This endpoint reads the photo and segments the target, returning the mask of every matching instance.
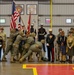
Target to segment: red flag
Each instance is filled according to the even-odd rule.
[[[31,12],[30,12],[28,21],[28,25],[27,29],[28,33],[30,33],[30,29],[31,23]]]
[[[12,13],[10,25],[10,29],[15,29],[16,27],[16,21],[19,16],[19,12],[15,10],[15,3],[13,1],[12,6]]]

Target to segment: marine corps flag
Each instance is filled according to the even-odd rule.
[[[27,30],[28,34],[30,33],[30,29],[31,23],[31,13],[30,11],[28,22]]]
[[[19,16],[19,12],[16,10],[15,6],[15,2],[12,2],[12,13],[10,25],[10,29],[15,29],[16,27],[16,21]]]

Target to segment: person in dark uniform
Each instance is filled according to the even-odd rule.
[[[52,34],[52,29],[49,29],[49,33],[46,38],[46,42],[48,54],[48,61],[51,61],[51,57],[50,52],[52,55],[52,62],[54,62],[54,44],[55,36],[56,35]]]
[[[42,42],[44,52],[46,52],[45,47],[45,36],[47,33],[45,29],[44,27],[43,29],[43,24],[41,24],[41,26],[38,30],[38,41]]]
[[[36,35],[36,29],[34,29],[34,24],[31,24],[30,33],[33,33],[33,31]]]
[[[1,60],[1,51],[3,43],[3,39],[0,35],[0,62]]]
[[[31,34],[35,35],[33,38],[34,38],[34,42],[35,40],[36,32],[36,29],[34,29],[34,24],[31,24],[30,33],[33,33]]]

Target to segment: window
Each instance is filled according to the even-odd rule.
[[[73,23],[72,22],[72,19],[66,19],[66,23],[69,24]]]
[[[5,19],[0,19],[0,24],[4,24],[5,23]]]

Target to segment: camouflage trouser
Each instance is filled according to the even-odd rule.
[[[23,49],[22,56],[24,56],[28,51],[28,50]]]
[[[13,51],[12,47],[13,49],[13,44],[12,46],[13,42],[9,41],[7,43],[7,46],[2,58],[3,62],[4,61],[6,60],[5,55],[7,55],[10,50],[11,54],[12,56]]]
[[[14,58],[17,54],[19,49],[19,45],[15,44],[13,44],[13,56]]]
[[[58,60],[61,60],[61,53],[60,46],[58,46]]]
[[[22,55],[23,56],[27,53],[31,45],[27,43],[26,42],[23,46],[23,50]]]
[[[4,54],[4,56],[8,54],[9,51],[11,51],[11,56],[13,52],[12,48],[14,47],[11,45],[7,45],[6,50]]]
[[[57,62],[59,59],[59,55],[58,52],[59,54],[58,46],[56,47],[55,45],[55,58]]]
[[[41,49],[35,47],[37,46],[33,45],[29,48],[29,49],[27,53],[25,55],[24,54],[20,60],[20,61],[24,61],[23,60],[27,58],[25,57],[28,57],[34,52],[38,53],[40,58],[42,57],[42,53]]]

